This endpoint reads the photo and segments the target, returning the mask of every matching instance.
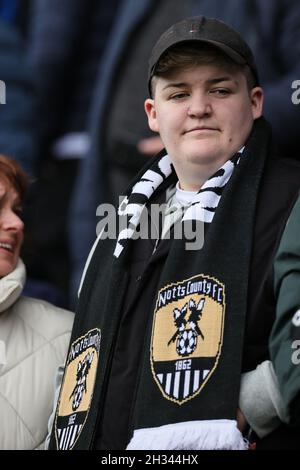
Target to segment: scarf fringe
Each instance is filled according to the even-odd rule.
[[[152,428],[147,428],[135,430],[133,437],[127,447],[127,450],[248,450],[249,446],[248,440],[244,439],[237,427],[237,422],[234,420],[205,420],[201,421],[192,421],[179,423]]]

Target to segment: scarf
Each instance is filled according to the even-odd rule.
[[[211,223],[214,215],[219,203],[223,191],[232,174],[235,167],[238,164],[243,151],[243,147],[233,158],[228,161],[204,183],[201,189],[197,192],[191,192],[183,191],[178,187],[179,183],[177,181],[176,188],[171,189],[169,198],[167,194],[167,202],[165,211],[161,238],[164,239],[170,232],[175,223],[184,216],[183,220],[200,220],[204,223]],[[194,214],[194,210],[189,208],[196,205],[202,209]],[[188,214],[184,215],[185,211]]]
[[[129,197],[125,197],[120,206],[118,212],[119,216],[130,217],[128,225],[125,229],[120,232],[116,245],[114,255],[117,259],[122,252],[127,243],[136,232],[138,226],[143,212],[157,189],[163,181],[174,172],[173,166],[169,155],[165,155],[158,160],[156,167],[146,171],[138,182],[133,187]],[[229,180],[235,167],[239,163],[243,148],[228,161],[206,181],[195,197],[183,216],[182,222],[190,220],[200,221],[206,223],[211,223],[225,187]]]
[[[202,250],[186,250],[186,236],[171,241],[168,255],[160,273],[156,289],[151,296],[153,302],[144,342],[144,349],[138,376],[138,384],[133,398],[132,437],[127,449],[243,449],[248,448],[236,424],[245,318],[247,306],[247,290],[257,196],[268,151],[269,135],[265,121],[262,117],[255,124],[238,165],[238,159],[226,163],[219,175],[215,175],[197,195],[191,206],[186,211],[181,224],[199,219],[210,223]],[[94,246],[86,269],[55,419],[50,448],[77,449],[90,448],[104,398],[110,363],[117,339],[118,327],[122,313],[122,302],[128,279],[126,273],[127,253],[143,209],[159,191],[168,187],[175,173],[168,157],[160,155],[137,179],[121,205],[119,213],[127,217],[128,225],[120,231],[117,242],[112,245],[100,239]],[[213,186],[219,199],[214,208],[206,197]],[[217,178],[224,177],[228,171],[221,185],[213,185]]]

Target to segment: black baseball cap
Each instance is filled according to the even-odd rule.
[[[183,20],[173,25],[161,35],[154,47],[151,54],[149,62],[148,85],[151,95],[151,80],[155,72],[155,68],[163,54],[172,46],[187,42],[200,42],[210,44],[220,49],[236,63],[242,65],[248,65],[252,72],[256,81],[255,85],[259,85],[259,80],[258,73],[253,54],[250,48],[239,33],[220,20],[209,18],[203,16],[199,16]]]

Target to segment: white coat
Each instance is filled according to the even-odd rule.
[[[1,418],[0,431],[0,449],[34,449],[42,446],[47,434],[47,423],[52,410],[54,397],[54,384],[56,371],[60,365],[64,364],[70,337],[74,315],[68,311],[61,309],[41,300],[21,296],[26,277],[25,266],[20,259],[14,271],[0,280],[0,414]]]

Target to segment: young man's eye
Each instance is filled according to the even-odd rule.
[[[210,90],[210,93],[218,96],[226,96],[230,94],[230,90],[226,89],[218,88],[219,89],[214,89]]]
[[[170,96],[170,99],[175,100],[179,100],[184,98],[190,95],[186,92],[179,92],[181,93],[177,93]]]

